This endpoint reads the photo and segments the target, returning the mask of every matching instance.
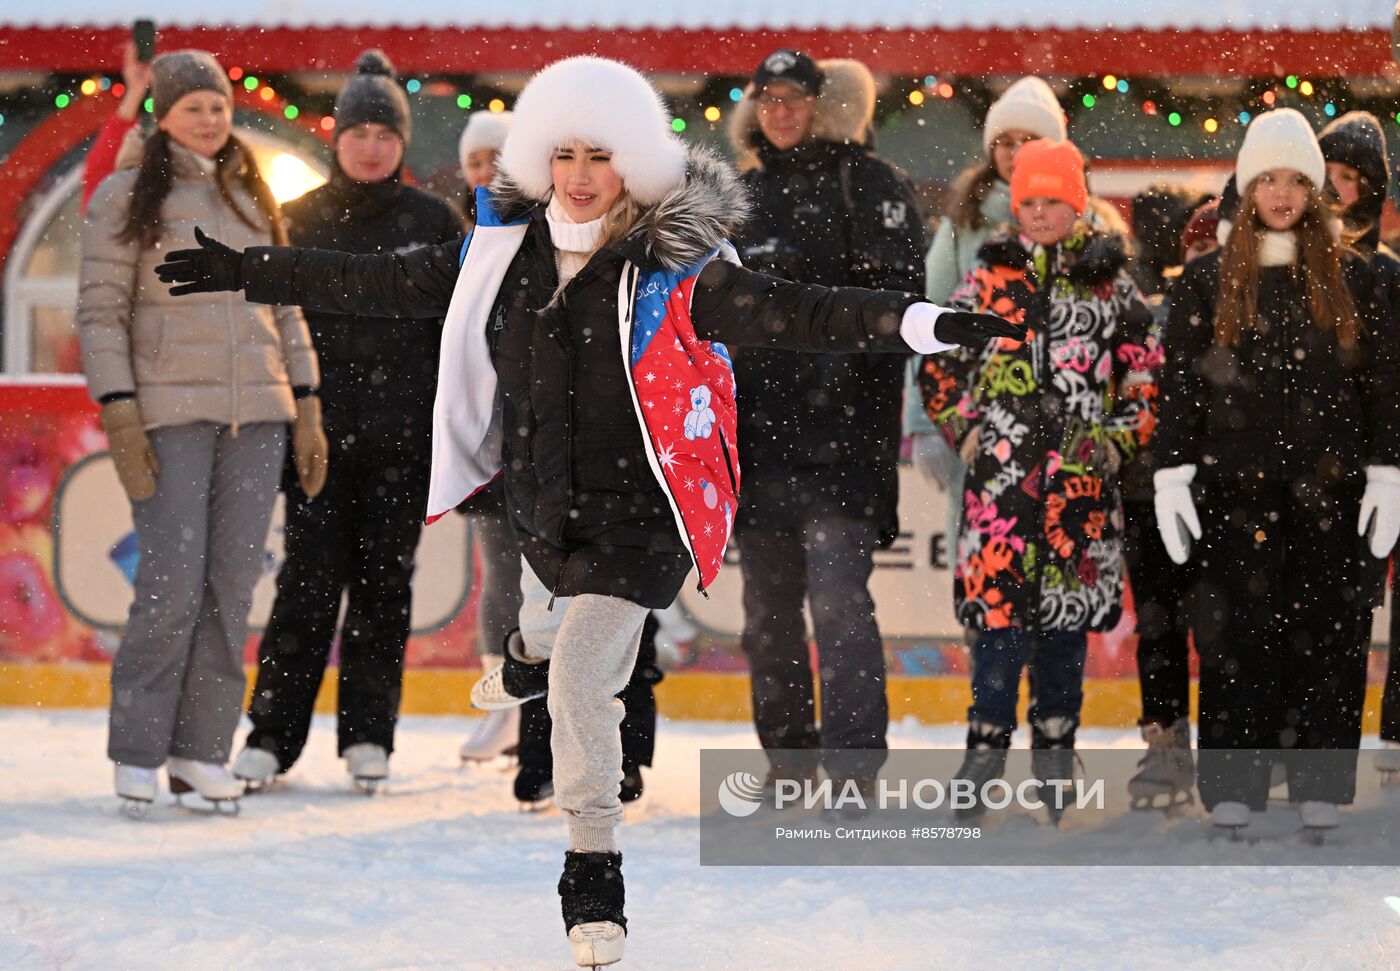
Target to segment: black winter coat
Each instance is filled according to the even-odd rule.
[[[1323,331],[1312,322],[1302,281],[1291,266],[1261,268],[1257,326],[1243,331],[1238,349],[1214,344],[1215,310],[1219,292],[1220,256],[1218,252],[1191,262],[1173,292],[1166,348],[1170,360],[1163,379],[1156,453],[1161,467],[1195,463],[1197,481],[1229,483],[1313,481],[1325,487],[1360,474],[1367,465],[1400,465],[1400,390],[1393,311],[1375,273],[1362,260],[1347,256],[1344,270],[1364,331],[1358,348],[1347,351],[1340,347],[1334,330]]]
[[[432,411],[442,320],[440,316],[392,321],[349,314],[326,313],[308,309],[305,314],[322,369],[321,394],[326,431],[333,439],[374,423],[390,426],[383,429],[426,457],[429,453]],[[419,189],[403,185],[397,178],[371,185],[353,182],[337,170],[328,183],[281,207],[293,246],[367,254],[393,253],[449,241],[461,235],[461,225],[449,204]]]
[[[736,374],[743,396],[739,422],[741,457],[751,480],[739,521],[794,526],[805,513],[832,511],[878,521],[886,545],[897,534],[897,477],[903,358],[887,355],[797,355],[783,350],[747,349],[735,355]],[[859,144],[813,140],[780,152],[760,137],[757,152],[762,167],[743,173],[753,204],[753,215],[734,240],[745,266],[798,282],[924,293],[924,234],[911,183],[903,173]]]
[[[617,282],[625,259],[644,266],[686,266],[716,247],[745,211],[743,190],[724,162],[693,151],[687,181],[645,214],[630,238],[599,251],[554,300],[557,272],[542,203],[529,202],[502,176],[493,187],[497,209],[507,221],[527,210],[533,219],[492,311],[489,338],[504,413],[503,473],[507,510],[532,569],[559,597],[590,593],[621,597],[653,609],[672,604],[691,565],[662,491],[647,462],[618,342]],[[907,294],[797,285],[715,259],[698,276],[690,305],[694,327],[700,339],[787,350],[911,353],[898,332],[905,309],[917,299]],[[250,249],[242,262],[247,299],[390,317],[445,315],[456,283],[464,239],[394,255],[368,256],[280,247]]]

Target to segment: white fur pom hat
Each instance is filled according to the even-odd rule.
[[[528,82],[515,103],[513,121],[498,164],[529,198],[543,202],[552,190],[551,159],[555,149],[575,139],[612,152],[612,165],[635,200],[643,206],[655,204],[684,179],[687,150],[671,130],[671,117],[656,89],[636,70],[618,62],[591,56],[579,56],[560,61],[540,71]]]
[[[494,112],[487,110],[479,110],[471,114],[459,140],[459,160],[463,169],[470,154],[481,149],[500,150],[504,144],[510,129],[512,114],[508,112]]]
[[[1280,108],[1258,115],[1248,127],[1236,162],[1236,183],[1242,195],[1254,179],[1264,172],[1277,168],[1291,169],[1305,175],[1318,190],[1324,187],[1326,179],[1326,163],[1317,138],[1306,117],[1293,108]]]
[[[1052,88],[1038,76],[1027,76],[1013,83],[991,107],[987,113],[983,130],[984,149],[989,152],[997,137],[1008,130],[1019,129],[1031,132],[1042,138],[1053,140],[1064,140],[1067,136],[1064,112]]]

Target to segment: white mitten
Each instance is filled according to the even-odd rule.
[[[1196,465],[1188,464],[1158,470],[1154,475],[1155,498],[1154,503],[1159,533],[1172,562],[1183,565],[1190,558],[1190,542],[1192,538],[1200,540],[1202,533],[1190,486],[1196,471]]]
[[[1400,468],[1392,466],[1370,466],[1366,468],[1367,484],[1362,500],[1358,529],[1358,536],[1369,536],[1369,547],[1375,558],[1388,558],[1400,535]]]

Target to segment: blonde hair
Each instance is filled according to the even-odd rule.
[[[1357,344],[1360,328],[1357,311],[1346,283],[1341,260],[1348,246],[1333,233],[1331,211],[1320,191],[1308,181],[1308,205],[1294,228],[1297,237],[1299,259],[1292,271],[1303,280],[1312,323],[1324,332],[1335,329],[1340,346],[1349,349]],[[1264,228],[1258,219],[1254,190],[1257,178],[1242,190],[1238,213],[1222,251],[1220,263],[1220,286],[1214,332],[1216,345],[1238,347],[1242,330],[1254,327],[1257,313],[1260,270],[1260,240]]]
[[[598,246],[599,250],[625,239],[637,225],[643,213],[643,209],[625,187],[603,217]]]

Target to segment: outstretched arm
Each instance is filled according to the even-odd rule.
[[[994,337],[1024,338],[1025,327],[991,315],[959,312],[941,308],[906,293],[855,288],[834,288],[792,283],[716,259],[705,266],[696,281],[691,304],[695,329],[700,338],[741,346],[762,346],[779,349],[828,353],[895,352],[935,353],[963,345],[980,347]]]
[[[255,247],[239,252],[195,230],[201,248],[173,251],[156,270],[163,282],[176,285],[171,292],[176,295],[200,292],[243,291],[250,302],[280,305],[295,305],[321,312],[389,318],[439,318],[446,313],[458,275],[464,239],[398,253],[362,255],[284,246]]]

